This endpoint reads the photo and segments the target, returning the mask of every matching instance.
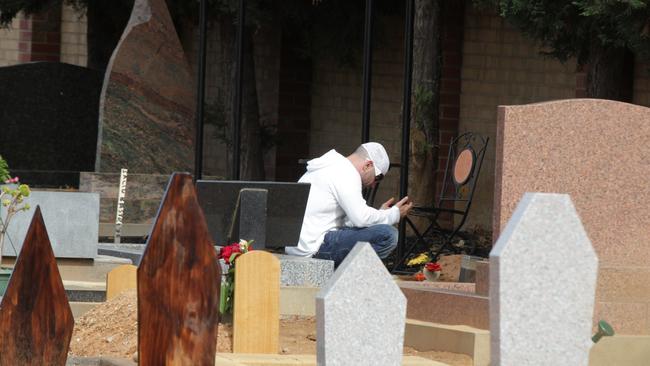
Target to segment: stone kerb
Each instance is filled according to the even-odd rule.
[[[490,254],[490,309],[491,365],[587,365],[589,352],[596,283],[598,260],[569,196],[564,194],[526,193]]]
[[[372,248],[369,243],[357,243],[330,280],[316,296],[317,334],[317,359],[319,365],[401,365],[406,309],[406,299]]]
[[[590,99],[573,99],[518,106],[499,106],[498,111],[496,157],[494,228],[493,237],[497,238],[504,225],[510,218],[517,203],[525,192],[553,192],[570,194],[600,261],[594,325],[599,319],[605,319],[615,328],[618,334],[650,335],[649,317],[650,293],[647,285],[650,281],[650,256],[647,255],[650,235],[650,211],[646,206],[650,199],[650,188],[645,177],[650,176],[650,151],[647,147],[650,140],[650,108],[613,101]]]

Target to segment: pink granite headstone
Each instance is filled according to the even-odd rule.
[[[121,168],[128,168],[130,173],[157,173],[166,174],[176,171],[188,171],[193,169],[193,145],[195,118],[194,82],[183,50],[164,0],[136,0],[129,22],[110,60],[105,76],[100,103],[100,115],[96,164],[96,172],[119,172]]]
[[[525,192],[569,193],[600,260],[594,320],[605,319],[613,325],[618,334],[650,334],[650,287],[650,212],[648,208],[650,196],[650,109],[643,107],[614,101],[591,99],[574,99],[518,106],[502,106],[498,108],[494,215],[494,239],[498,237]]]

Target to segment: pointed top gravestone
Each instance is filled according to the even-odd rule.
[[[591,340],[592,321],[598,260],[569,196],[563,194],[526,193],[490,254],[490,295],[491,353],[492,365],[587,365]]]
[[[161,365],[172,364],[195,365],[214,365],[217,335],[219,292],[221,275],[215,250],[210,240],[203,213],[198,204],[193,183],[190,174],[174,174],[171,178],[137,272],[138,286],[138,334],[139,360],[141,365]]]
[[[74,325],[74,321],[42,216],[40,208],[37,206],[23,244],[22,249],[18,257],[7,289],[0,305],[0,365],[65,365],[70,341]]]
[[[119,172],[121,168],[129,168],[129,173],[168,174],[174,171],[190,170],[193,166],[193,144],[195,124],[194,112],[195,108],[194,85],[189,66],[166,4],[165,0],[135,0],[130,19],[107,67],[100,103],[100,111],[95,171],[100,172]]]
[[[316,296],[317,330],[317,359],[319,365],[400,365],[402,360],[403,343],[406,311],[406,299],[369,243],[358,243],[342,263],[334,275]]]

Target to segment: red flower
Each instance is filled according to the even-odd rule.
[[[226,246],[221,249],[219,254],[219,258],[224,260],[226,264],[230,264],[230,259],[232,255],[232,254],[236,253],[240,254],[241,252],[241,248],[239,244],[240,243],[233,243],[233,244]]]
[[[417,272],[419,273],[414,274],[413,278],[417,281],[424,281],[426,279],[423,273],[421,272]]]
[[[429,271],[433,272],[442,270],[442,268],[439,263],[430,262],[426,264],[425,263],[425,268]]]

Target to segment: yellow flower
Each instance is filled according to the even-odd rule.
[[[407,262],[407,266],[413,266],[423,264],[430,261],[430,259],[427,253],[421,253],[421,254],[413,258]]]

